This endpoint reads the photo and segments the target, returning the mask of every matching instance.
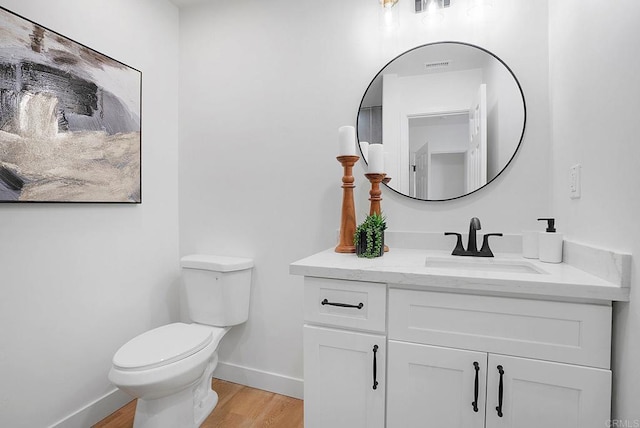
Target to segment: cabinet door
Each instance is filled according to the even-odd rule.
[[[602,428],[610,418],[611,371],[607,370],[543,361],[489,354],[489,364],[487,386],[486,428],[529,428],[552,427],[575,428]],[[500,366],[502,373],[502,417],[498,413],[500,390]]]
[[[383,428],[385,417],[385,376],[386,338],[381,335],[376,335],[305,325],[304,331],[304,408],[305,428]]]
[[[387,428],[440,427],[457,428],[483,428],[485,420],[485,401],[487,366],[487,353],[423,345],[393,341],[388,342]]]

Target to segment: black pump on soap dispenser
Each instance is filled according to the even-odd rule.
[[[562,263],[563,239],[563,235],[559,233],[556,233],[555,222],[555,218],[539,218],[538,221],[547,221],[546,233],[540,233],[539,238],[539,257],[540,261],[550,263]]]
[[[556,231],[555,226],[555,219],[553,218],[539,218],[536,220],[541,221],[547,221],[547,225],[546,232],[553,233],[557,232]]]

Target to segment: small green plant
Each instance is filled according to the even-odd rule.
[[[358,257],[372,258],[381,256],[383,253],[383,234],[386,227],[386,218],[380,214],[376,213],[367,216],[364,222],[357,226],[354,236],[354,244],[356,248],[356,253]],[[364,238],[365,242],[361,242]]]

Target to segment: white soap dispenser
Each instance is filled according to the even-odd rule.
[[[539,218],[538,221],[547,221],[546,233],[539,233],[539,244],[538,252],[540,261],[548,263],[562,263],[563,239],[563,235],[559,233],[556,233],[555,224],[555,218]]]

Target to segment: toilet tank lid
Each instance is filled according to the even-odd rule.
[[[181,258],[181,267],[186,268],[208,270],[220,272],[228,272],[248,269],[253,267],[253,259],[247,258],[212,255],[194,254],[196,255],[188,255]]]

